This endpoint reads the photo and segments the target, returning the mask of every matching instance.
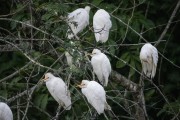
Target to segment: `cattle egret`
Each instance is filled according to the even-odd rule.
[[[96,81],[82,80],[81,84],[77,86],[83,89],[81,89],[82,92],[86,97],[89,103],[95,108],[99,115],[100,114],[104,112],[104,109],[111,110],[111,108],[106,101],[106,94],[104,88],[98,83]]]
[[[146,76],[150,78],[154,78],[156,71],[156,69],[158,61],[158,52],[156,48],[149,43],[146,43],[141,49],[140,54],[140,58],[142,66],[143,71]]]
[[[70,67],[74,64],[72,64],[72,59],[73,59],[71,55],[70,56],[69,52],[65,51],[65,55],[67,60],[67,62]]]
[[[103,43],[107,41],[109,36],[109,31],[112,26],[112,23],[111,22],[109,13],[104,10],[105,9],[101,9],[99,10],[95,13],[95,14],[93,18],[93,26],[94,30],[95,38],[97,42],[99,41]]]
[[[57,77],[56,78],[53,74],[49,73],[46,73],[45,76],[45,78],[43,79],[46,83],[46,85],[50,93],[53,97],[59,104],[59,105],[63,106],[66,110],[70,110],[71,108],[71,99],[69,89],[68,91],[67,86],[61,78]]]
[[[101,53],[101,51],[97,49],[94,49],[92,52],[91,56],[92,56],[91,60],[91,64],[93,68],[93,70],[97,76],[100,82],[103,86],[107,86],[108,82],[108,78],[111,72],[111,65],[109,60],[105,54],[103,53]]]
[[[84,7],[86,8],[81,8],[77,9],[74,11],[70,13],[69,13],[67,17],[68,17],[68,24],[70,28],[68,29],[67,34],[68,39],[71,39],[84,29],[88,24],[89,26],[89,15],[90,7],[88,6]]]
[[[13,120],[13,115],[11,110],[9,106],[6,104],[2,102],[0,102],[0,120]]]

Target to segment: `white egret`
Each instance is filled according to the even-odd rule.
[[[13,120],[13,116],[12,112],[10,108],[6,103],[0,102],[0,120]]]
[[[45,78],[43,79],[46,83],[47,89],[48,89],[50,93],[53,97],[59,104],[59,105],[63,106],[66,110],[70,110],[71,108],[71,99],[69,89],[68,91],[67,86],[61,78],[57,77],[56,78],[53,74],[49,73],[46,73],[45,76]]]
[[[68,29],[67,34],[68,39],[71,39],[84,29],[88,24],[89,26],[89,15],[90,7],[88,6],[84,7],[86,8],[81,8],[77,9],[74,11],[68,14],[67,19],[68,17],[68,24],[70,28]]]
[[[103,43],[107,41],[109,36],[109,31],[112,26],[112,23],[111,22],[109,13],[104,10],[105,9],[101,9],[99,10],[95,13],[95,14],[93,18],[93,26],[94,30],[95,38],[97,42],[99,41]]]
[[[111,65],[109,60],[107,56],[98,49],[94,49],[92,52],[91,56],[92,56],[91,60],[91,64],[93,68],[93,70],[97,76],[100,82],[103,86],[107,86],[108,82],[108,78],[111,72]]]
[[[140,58],[142,66],[143,71],[146,76],[150,78],[154,78],[156,71],[156,69],[158,61],[158,52],[156,48],[149,43],[146,43],[141,49],[140,54]]]
[[[80,67],[80,60],[82,59],[82,55],[81,52],[77,51],[76,51],[73,49],[72,49],[68,52],[69,51],[65,51],[65,55],[67,62],[67,63],[71,69],[72,68]]]
[[[70,52],[65,51],[65,55],[67,60],[67,62],[70,67],[73,65],[72,63],[73,59],[72,61],[73,57],[68,53]]]
[[[106,101],[106,94],[104,88],[98,83],[96,81],[82,80],[81,84],[77,86],[80,87],[82,92],[86,97],[88,101],[95,109],[98,113],[99,114],[103,113],[105,109],[110,110],[111,110],[111,108]]]

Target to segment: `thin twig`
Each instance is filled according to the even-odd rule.
[[[175,15],[178,10],[180,6],[180,0],[179,0],[177,4],[176,5],[176,6],[173,11],[167,24],[165,28],[161,34],[157,42],[154,46],[157,46],[160,42],[159,41],[163,39],[169,28],[173,19],[174,19]]]

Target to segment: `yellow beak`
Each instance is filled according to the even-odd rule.
[[[92,56],[92,53],[88,53],[85,55]]]
[[[46,77],[41,80],[44,81],[45,81],[49,78]]]
[[[76,87],[82,88],[82,86],[80,85],[76,85]]]

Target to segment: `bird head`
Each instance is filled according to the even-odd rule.
[[[90,6],[86,6],[85,9],[89,14],[90,8],[91,10]]]
[[[91,56],[94,57],[92,56],[97,55],[101,53],[102,52],[98,49],[93,49]]]
[[[142,49],[141,47],[140,55],[140,59],[141,61],[149,63],[151,61],[152,57],[152,53],[153,49],[152,51],[153,47],[150,43],[145,43],[147,44],[143,45]]]
[[[49,81],[48,80],[53,78],[55,76],[51,73],[46,73],[44,78],[43,81],[47,82],[45,81]]]
[[[102,52],[98,49],[93,49],[92,53],[85,53],[85,55],[88,55],[92,57],[101,53]]]
[[[149,63],[150,59],[151,59],[149,55],[146,51],[144,51],[140,53],[140,59],[141,61]]]
[[[79,85],[77,85],[77,87],[82,88],[86,88],[89,82],[88,80],[82,80],[81,84]]]

